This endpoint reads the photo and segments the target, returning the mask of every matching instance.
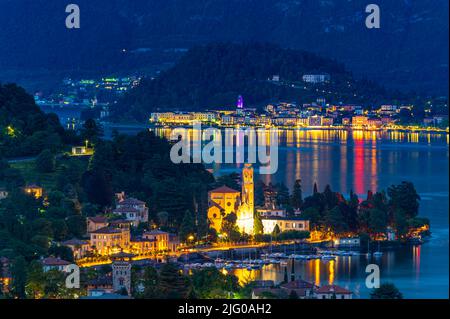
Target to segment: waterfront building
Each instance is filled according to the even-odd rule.
[[[323,117],[322,120],[322,126],[332,126],[333,124],[333,118],[331,117]]]
[[[383,124],[381,120],[382,119],[376,118],[370,118],[369,120],[368,118],[367,124],[369,127],[376,128],[380,128]]]
[[[124,218],[132,223],[132,226],[137,227],[141,223],[148,222],[148,209],[145,202],[139,200],[131,197],[125,199],[123,195],[118,201],[116,205],[116,209],[112,212],[118,215],[123,216]]]
[[[71,266],[71,262],[59,258],[51,257],[46,257],[48,258],[43,258],[41,261],[43,268],[43,272],[47,272],[51,270],[59,270],[57,271],[67,272],[69,264]]]
[[[381,119],[382,125],[387,125],[391,124],[395,122],[395,119],[391,117],[382,117]]]
[[[179,237],[175,234],[170,233],[169,236],[168,248],[170,252],[177,252],[178,248],[180,244],[180,240]]]
[[[318,299],[352,299],[353,293],[350,291],[346,289],[336,285],[326,285],[316,289],[315,293],[315,297]]]
[[[90,243],[100,255],[109,255],[129,248],[130,242],[130,230],[125,228],[116,228],[108,226],[107,227],[101,228],[90,233]]]
[[[309,125],[309,119],[306,117],[300,117],[298,118],[297,119],[297,124],[295,125],[305,127]]]
[[[383,115],[391,116],[396,114],[398,110],[398,107],[395,105],[381,105],[377,112],[378,114]]]
[[[212,122],[216,120],[216,114],[212,112],[194,112],[192,113],[193,121],[208,122]]]
[[[296,126],[297,124],[297,118],[293,117],[278,117],[273,119],[273,123],[278,126]]]
[[[351,123],[351,118],[345,117],[343,118],[342,119],[342,125],[350,125]]]
[[[147,254],[154,252],[156,252],[158,247],[158,243],[156,239],[138,238],[132,238],[130,241],[130,252],[131,252],[138,255]]]
[[[156,249],[159,251],[165,251],[169,250],[169,233],[159,230],[152,230],[144,233],[142,237],[145,239],[154,240],[156,241]]]
[[[277,217],[282,217],[282,218],[286,217],[286,211],[282,209],[273,209],[261,208],[257,208],[257,212],[259,215],[260,216],[264,218]]]
[[[63,245],[69,247],[72,251],[74,259],[80,259],[86,256],[86,255],[90,250],[90,245],[89,241],[85,240],[81,240],[74,238],[75,239],[68,240],[61,243]]]
[[[360,238],[358,237],[351,237],[347,238],[341,238],[337,239],[336,243],[336,246],[343,247],[359,247],[360,245]]]
[[[222,115],[221,120],[221,124],[224,125],[234,125],[235,121],[235,116],[231,115]]]
[[[353,116],[352,119],[352,126],[355,127],[366,127],[368,124],[368,117],[366,116]]]
[[[288,231],[310,231],[310,224],[309,220],[306,220],[300,217],[281,217],[275,216],[265,217],[261,216],[261,220],[263,225],[264,233],[267,234],[271,234],[277,224],[281,232]]]
[[[108,226],[108,221],[106,217],[104,216],[95,216],[93,217],[88,217],[87,220],[87,230],[88,234],[93,232],[97,230]]]
[[[321,127],[323,124],[323,117],[321,116],[315,115],[308,117],[308,126],[313,127]]]

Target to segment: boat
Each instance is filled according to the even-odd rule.
[[[383,254],[380,249],[380,242],[378,242],[378,249],[377,251],[373,253],[373,256],[377,258],[380,258]]]
[[[284,260],[282,261],[280,261],[280,265],[283,266],[287,266],[288,264],[288,262]]]
[[[336,258],[335,256],[329,255],[324,255],[320,258],[323,260],[335,260]]]
[[[368,239],[368,245],[367,250],[366,257],[369,258],[371,257],[370,246],[370,239]]]

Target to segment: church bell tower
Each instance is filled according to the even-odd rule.
[[[254,188],[253,173],[253,169],[251,164],[245,164],[242,174],[242,194],[243,198],[242,200],[253,212],[254,204]]]

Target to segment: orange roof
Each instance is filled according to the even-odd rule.
[[[46,266],[61,266],[70,265],[71,263],[67,261],[63,260],[59,258],[52,257],[48,257],[42,260],[42,264]]]
[[[89,220],[94,223],[107,223],[107,221],[108,221],[106,217],[102,216],[96,216],[92,217],[88,217],[88,221]]]
[[[210,193],[240,193],[240,192],[228,187],[225,185],[210,191]]]
[[[345,294],[352,294],[352,292],[342,287],[335,285],[326,285],[321,287],[316,290],[316,293],[328,293]]]

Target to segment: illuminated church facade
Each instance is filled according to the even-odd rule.
[[[241,192],[238,191],[225,186],[220,187],[209,192],[209,199],[208,218],[210,222],[210,226],[220,233],[222,226],[222,222],[225,217],[232,213],[236,214],[237,218],[236,223],[240,232],[248,234],[253,234],[254,218],[254,185],[253,176],[254,172],[251,164],[245,164],[245,165],[242,171],[242,183]]]

